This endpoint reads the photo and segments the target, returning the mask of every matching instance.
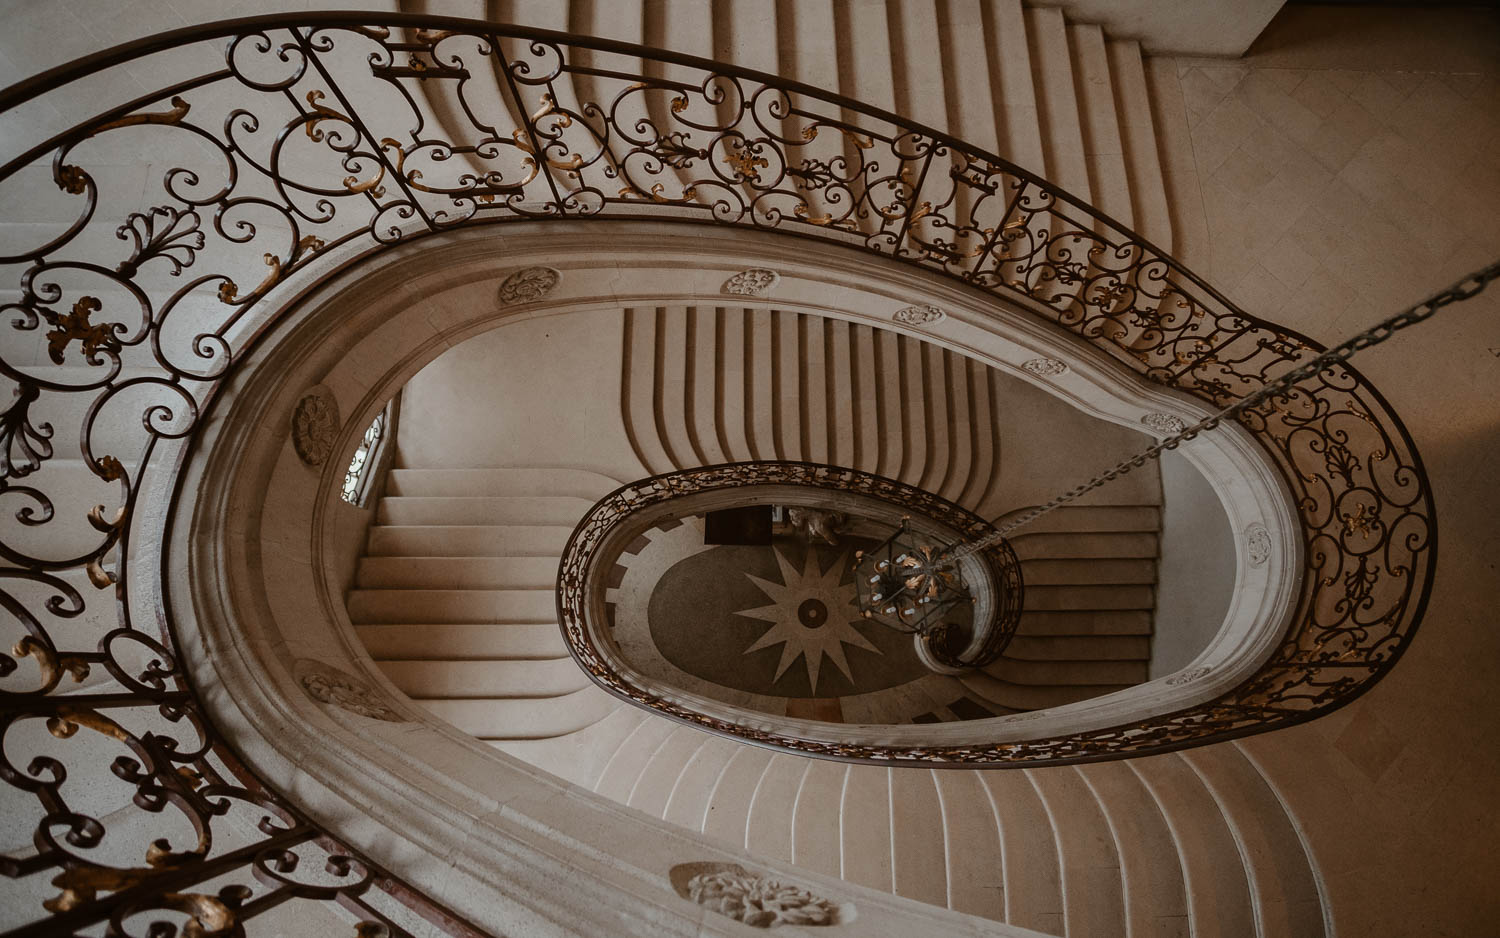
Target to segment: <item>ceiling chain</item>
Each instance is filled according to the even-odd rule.
[[[1472,298],[1480,293],[1493,281],[1500,278],[1500,260],[1469,275],[1423,301],[1383,321],[1292,369],[1252,394],[1142,451],[1069,491],[1026,511],[980,539],[956,545],[941,558],[942,565],[946,566],[979,552],[1007,537],[1013,531],[1159,457],[1162,453],[1217,427],[1225,420],[1236,417],[1333,364],[1345,362],[1361,350],[1382,343],[1399,331],[1428,319],[1444,306]]]

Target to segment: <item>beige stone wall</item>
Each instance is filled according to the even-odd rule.
[[[1366,11],[1288,8],[1245,58],[1235,61],[1170,59],[1183,96],[1208,240],[1193,264],[1244,308],[1332,344],[1500,255],[1500,24],[1493,11]],[[1263,766],[1299,819],[1321,872],[1340,935],[1492,935],[1500,922],[1492,844],[1500,828],[1500,723],[1492,694],[1500,643],[1494,628],[1500,507],[1494,467],[1500,440],[1500,295],[1495,290],[1360,356],[1356,364],[1387,397],[1421,449],[1437,500],[1440,569],[1422,630],[1395,671],[1363,698],[1337,714],[1300,728],[1248,740],[1241,746]]]

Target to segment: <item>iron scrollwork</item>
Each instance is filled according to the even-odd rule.
[[[0,416],[0,509],[15,520],[0,533],[0,595],[15,641],[0,661],[0,778],[35,799],[35,854],[0,861],[4,876],[50,876],[58,893],[19,934],[58,933],[108,921],[114,934],[135,914],[186,916],[199,933],[232,932],[270,902],[336,900],[394,936],[408,932],[374,901],[391,891],[422,902],[372,862],[325,836],[280,795],[259,784],[214,732],[174,654],[176,625],[134,622],[124,571],[161,571],[161,545],[132,542],[143,474],[165,441],[191,439],[246,341],[239,327],[270,291],[336,248],[351,255],[457,227],[550,219],[665,219],[782,232],[853,246],[881,260],[933,270],[1079,337],[1129,370],[1217,409],[1252,393],[1320,351],[1309,339],[1245,313],[1160,249],[1080,200],[1012,163],[936,131],[817,88],[688,56],[500,24],[413,15],[311,14],[254,18],[151,38],[45,74],[0,93],[4,111],[108,67],[225,39],[223,64],[104,110],[0,166],[0,186],[35,185],[20,171],[42,157],[65,218],[29,245],[0,244],[0,260],[18,279],[1,309],[8,329],[0,371],[12,398]],[[1376,390],[1352,367],[1338,362],[1235,418],[1273,458],[1294,498],[1308,571],[1282,643],[1256,674],[1213,700],[1137,724],[1060,737],[964,748],[897,751],[850,747],[818,754],[885,761],[1031,765],[1128,756],[1223,740],[1307,720],[1350,701],[1388,671],[1411,640],[1431,588],[1435,535],[1431,489],[1407,431]],[[82,734],[120,751],[109,768],[147,815],[172,809],[195,831],[191,844],[159,840],[125,866],[96,858],[107,823],[70,798],[68,760]],[[166,169],[133,193],[110,182],[112,149],[156,146]],[[333,880],[320,886],[292,878],[316,853]],[[253,813],[244,845],[227,847],[227,816]],[[193,888],[230,872],[244,880],[208,895]],[[66,414],[77,418],[76,448],[54,431]],[[43,746],[30,761],[10,761],[24,738]]]

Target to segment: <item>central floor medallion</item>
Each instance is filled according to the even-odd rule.
[[[801,572],[789,563],[780,548],[773,546],[772,550],[780,568],[782,584],[776,584],[753,575],[746,574],[773,602],[768,606],[740,611],[737,615],[770,621],[773,625],[745,650],[746,654],[778,644],[783,647],[775,678],[779,680],[790,665],[800,657],[804,660],[810,688],[816,696],[822,660],[827,657],[852,684],[853,678],[843,645],[848,644],[880,655],[879,650],[854,627],[860,616],[854,602],[856,591],[851,579],[848,552],[840,552],[826,571],[820,570],[819,554],[827,552],[808,546]]]

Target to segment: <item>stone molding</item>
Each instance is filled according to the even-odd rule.
[[[1246,550],[1250,566],[1255,567],[1264,566],[1270,558],[1272,550],[1272,540],[1266,526],[1259,522],[1254,522],[1246,529],[1245,536]]]

